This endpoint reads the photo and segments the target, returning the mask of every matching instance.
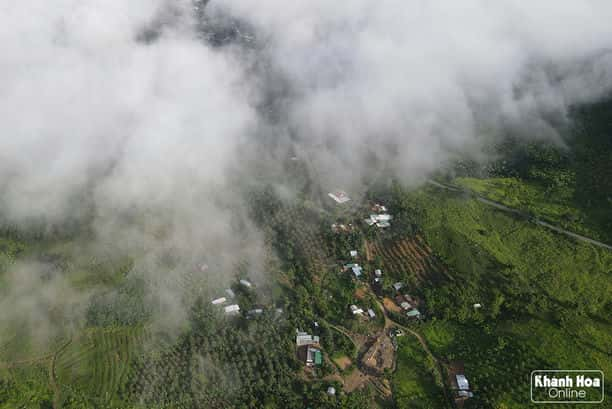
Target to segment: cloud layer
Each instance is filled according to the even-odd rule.
[[[308,162],[316,185],[358,190],[366,174],[388,170],[409,183],[417,183],[458,153],[477,153],[483,141],[508,128],[534,138],[559,138],[552,124],[563,122],[569,106],[607,96],[612,86],[612,2],[600,1],[563,2],[544,0],[534,4],[516,0],[488,1],[353,0],[349,3],[325,0],[211,0],[203,12],[190,1],[144,0],[73,1],[58,0],[51,3],[26,0],[4,4],[0,10],[0,122],[2,126],[0,158],[0,207],[3,220],[20,226],[35,221],[47,226],[91,219],[97,241],[142,256],[134,268],[161,282],[175,283],[184,277],[182,265],[169,272],[156,266],[160,255],[175,251],[186,266],[214,258],[220,275],[226,275],[232,264],[243,257],[261,266],[261,239],[247,218],[238,181],[251,179],[263,167],[281,175],[289,151]],[[173,312],[169,318],[181,316],[181,287],[169,284],[156,294]],[[35,291],[37,279],[19,279],[19,269],[8,277],[10,289]],[[65,292],[67,284],[63,281],[55,287]],[[52,288],[40,294],[43,300]]]
[[[530,128],[531,137],[549,137],[555,134],[544,119],[564,117],[569,105],[597,98],[608,92],[612,83],[612,28],[608,22],[612,14],[612,6],[606,1],[565,2],[543,1],[535,5],[520,1],[491,2],[476,0],[458,2],[385,0],[375,2],[358,0],[348,4],[323,0],[300,0],[289,3],[279,0],[222,0],[209,3],[212,8],[235,16],[253,26],[273,67],[285,78],[291,89],[287,112],[287,127],[299,134],[321,160],[318,166],[329,167],[329,173],[352,179],[363,169],[364,153],[372,150],[391,160],[400,175],[409,180],[431,172],[444,163],[450,152],[476,150],[482,130],[522,124]],[[384,148],[390,146],[396,155],[389,155]]]

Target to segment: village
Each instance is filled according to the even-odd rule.
[[[365,249],[353,248],[336,260],[338,264],[337,274],[352,281],[357,289],[352,303],[346,305],[346,319],[358,326],[367,329],[361,333],[348,329],[346,324],[325,323],[349,338],[357,350],[354,357],[342,357],[334,350],[326,350],[320,324],[325,319],[313,320],[309,328],[295,328],[295,357],[303,366],[303,376],[307,379],[332,381],[327,388],[327,395],[332,396],[339,392],[334,385],[341,384],[343,392],[351,392],[370,384],[374,384],[381,394],[388,397],[392,396],[392,389],[386,374],[395,371],[399,338],[410,336],[415,337],[422,346],[424,352],[436,362],[439,376],[444,379],[445,395],[457,408],[462,408],[465,401],[473,396],[462,362],[442,363],[432,355],[424,339],[418,332],[419,323],[427,320],[427,306],[423,299],[410,291],[410,286],[403,282],[390,280],[382,269],[374,266],[367,243]],[[330,230],[334,235],[352,234],[360,228],[385,230],[391,227],[393,219],[386,206],[378,202],[368,205],[369,214],[362,221],[362,225],[339,221],[331,223]],[[243,311],[236,301],[236,292],[231,288],[226,288],[222,296],[212,299],[211,304],[220,309],[227,318],[242,316],[247,319],[255,318],[267,309],[277,317],[283,314],[283,309],[260,306]],[[352,200],[345,191],[338,190],[327,194],[337,206],[345,205]],[[233,288],[243,291],[254,291],[254,284],[246,277],[238,279]],[[331,368],[337,367],[335,373],[322,374],[320,368],[327,364]],[[474,304],[474,308],[481,308],[481,304]]]

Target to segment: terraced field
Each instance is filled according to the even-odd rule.
[[[126,382],[131,369],[132,360],[140,350],[143,342],[144,330],[139,327],[121,327],[123,328],[100,329],[89,330],[73,341],[63,350],[58,354],[55,364],[55,371],[58,387],[72,387],[78,384],[80,390],[86,395],[100,402],[106,402],[117,395]]]
[[[411,238],[407,238],[393,243],[390,246],[379,239],[369,245],[369,248],[375,257],[380,256],[384,264],[386,272],[396,279],[405,279],[406,275],[415,277],[418,282],[434,282],[439,281],[444,278],[450,278],[448,271],[442,262],[435,257],[430,247],[420,235]]]

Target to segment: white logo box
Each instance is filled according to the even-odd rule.
[[[598,404],[603,403],[605,396],[605,381],[604,372],[600,370],[533,370],[530,375],[530,396],[532,403],[545,404],[573,403],[588,404]],[[543,401],[534,400],[533,396],[534,380],[534,375],[541,374],[554,374],[557,373],[572,373],[588,375],[589,374],[596,374],[600,375],[601,379],[601,400],[595,401],[573,400],[563,401],[559,400]],[[577,389],[575,386],[573,389]]]

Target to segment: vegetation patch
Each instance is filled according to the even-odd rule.
[[[427,356],[422,347],[414,337],[410,336],[399,337],[397,356],[397,366],[393,376],[393,391],[397,407],[402,408],[421,408],[425,409],[436,408],[447,408],[441,384],[436,379],[435,374],[435,363]]]

